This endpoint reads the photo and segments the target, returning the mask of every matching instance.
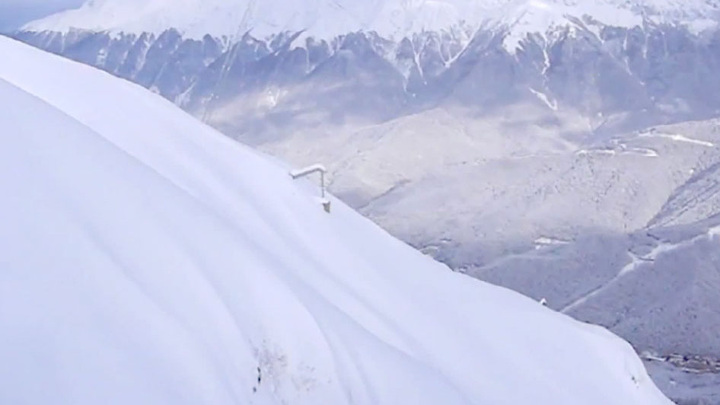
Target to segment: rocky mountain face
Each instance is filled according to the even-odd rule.
[[[588,121],[584,132],[609,134],[622,129],[638,129],[648,125],[712,117],[720,108],[720,81],[716,73],[720,64],[720,35],[716,30],[699,34],[677,25],[650,25],[632,28],[590,25],[588,21],[554,30],[551,35],[530,34],[521,40],[516,50],[508,50],[504,43],[508,32],[481,29],[476,31],[460,26],[444,32],[423,32],[394,42],[373,33],[352,33],[326,41],[287,32],[262,41],[247,34],[234,44],[226,38],[185,39],[173,28],[161,34],[115,34],[72,31],[68,33],[46,32],[18,32],[15,37],[28,43],[102,69],[150,88],[198,115],[247,97],[258,99],[252,111],[242,111],[247,119],[233,120],[229,136],[246,137],[249,131],[259,138],[257,120],[269,120],[286,125],[317,125],[325,120],[381,122],[438,106],[461,106],[483,115],[520,103],[538,104],[551,118],[568,111]],[[313,115],[306,112],[311,104]]]

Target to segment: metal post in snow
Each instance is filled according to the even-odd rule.
[[[325,179],[325,175],[327,171],[325,167],[319,164],[316,164],[302,169],[294,170],[290,172],[291,177],[294,179],[302,178],[314,173],[320,173],[320,184],[322,203],[323,207],[326,212],[330,213],[331,207],[330,201],[326,198]]]
[[[320,186],[321,188],[321,196],[324,200],[326,198],[325,187],[325,172],[323,171],[320,172],[321,180]]]

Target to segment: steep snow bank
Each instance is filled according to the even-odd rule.
[[[511,292],[456,275],[394,239],[337,201],[330,216],[318,206],[313,185],[291,180],[286,167],[234,143],[137,86],[0,37],[0,122],[3,144],[0,153],[0,351],[0,403],[47,404],[351,404],[670,404],[655,387],[629,345],[600,328],[583,325]]]

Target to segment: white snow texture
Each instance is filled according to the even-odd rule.
[[[396,240],[334,199],[332,215],[324,212],[316,201],[317,185],[305,180],[292,181],[285,166],[231,141],[141,87],[0,37],[0,121],[3,144],[0,154],[0,404],[214,404],[414,404],[453,404],[652,405],[671,404],[656,388],[629,345],[603,329],[582,324],[515,293],[458,275]]]

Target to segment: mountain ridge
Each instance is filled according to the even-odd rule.
[[[176,29],[186,38],[200,39],[206,35],[237,42],[243,34],[250,33],[261,40],[285,32],[302,32],[304,36],[328,40],[341,35],[360,31],[373,32],[396,41],[426,31],[446,32],[466,25],[472,31],[483,28],[506,32],[506,49],[514,52],[522,39],[533,33],[545,34],[561,26],[601,24],[627,28],[640,27],[649,22],[686,25],[696,32],[715,27],[720,4],[715,0],[672,1],[668,0],[636,1],[604,0],[600,1],[518,0],[487,0],[483,2],[466,0],[438,1],[378,1],[362,3],[356,0],[306,0],[302,2],[237,0],[218,2],[187,0],[172,3],[162,0],[135,3],[112,0],[91,0],[77,9],[65,11],[25,25],[21,30],[39,32],[50,31],[67,33],[72,30],[133,34],[151,33],[158,35],[171,28]]]

